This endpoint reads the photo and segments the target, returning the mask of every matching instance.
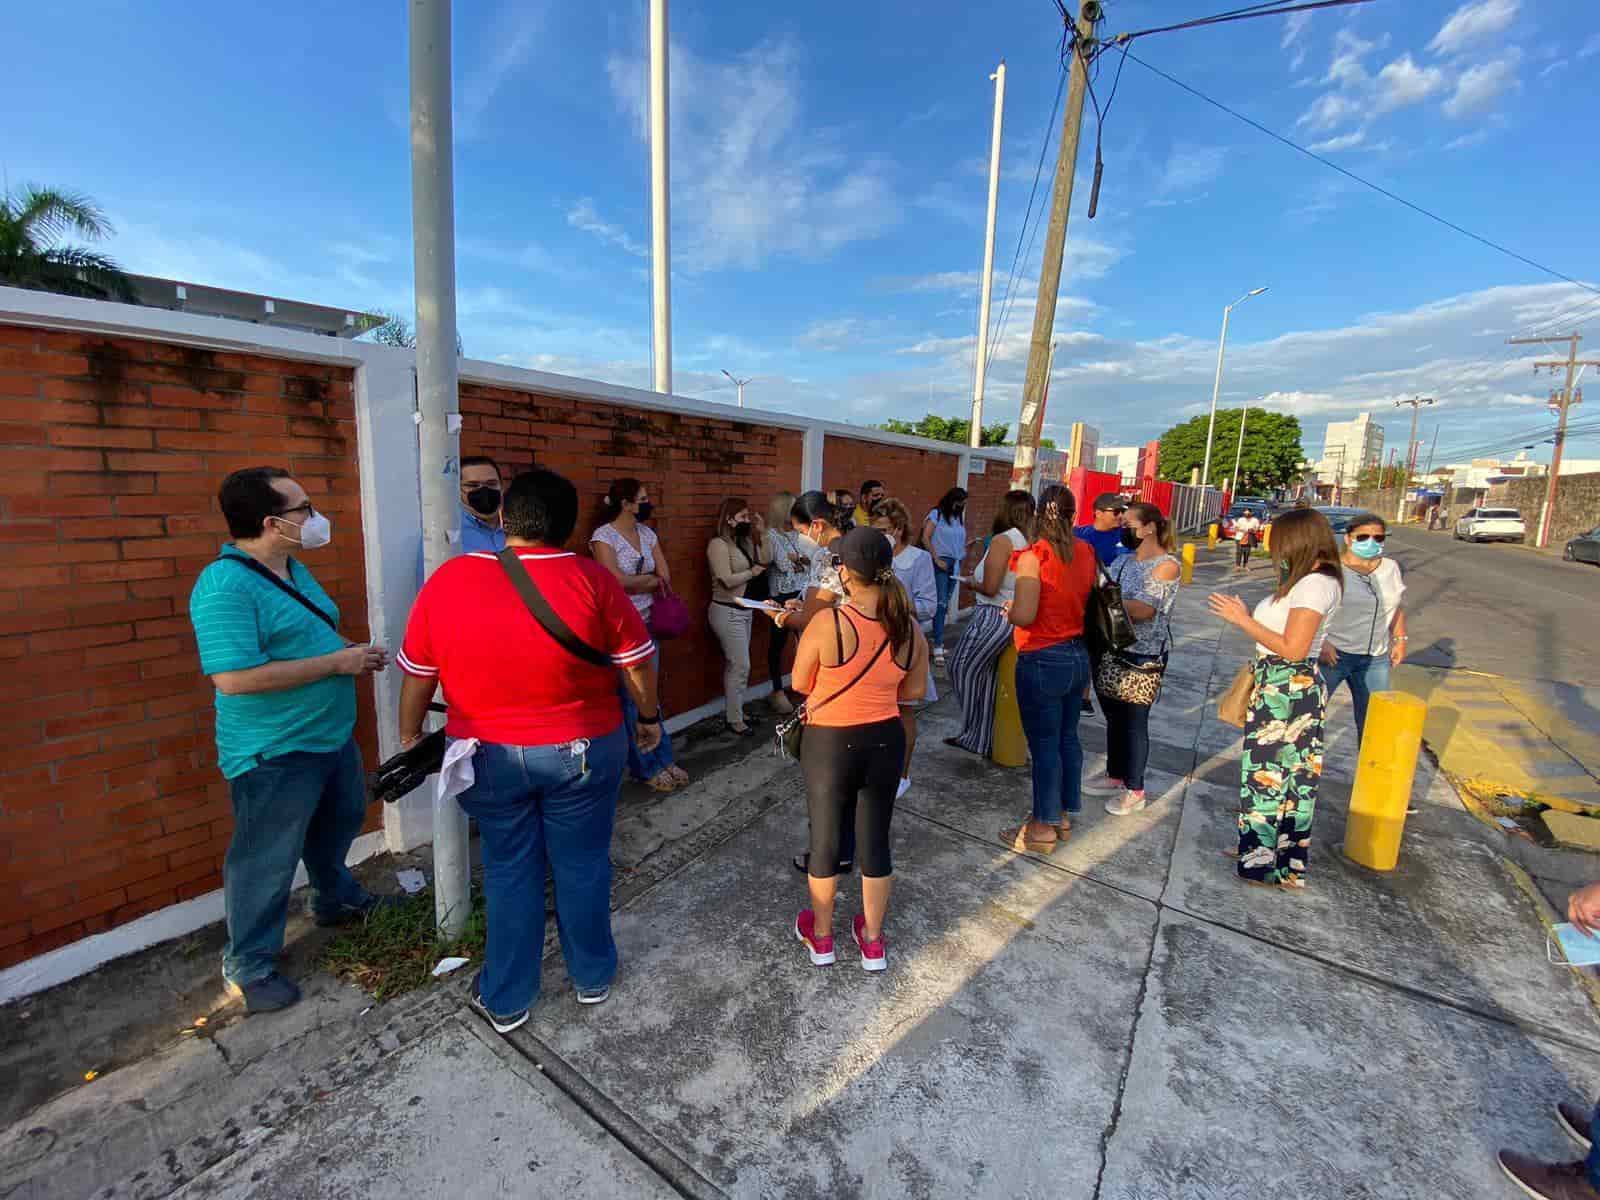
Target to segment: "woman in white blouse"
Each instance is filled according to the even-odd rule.
[[[796,498],[792,492],[779,491],[772,497],[767,514],[767,560],[770,564],[767,576],[769,599],[779,606],[800,598],[806,586],[815,545],[807,545],[790,526],[790,514]],[[768,677],[772,685],[771,704],[776,713],[786,715],[794,712],[794,706],[783,686],[783,652],[790,632],[774,625],[767,642]]]
[[[1370,512],[1357,515],[1348,523],[1343,554],[1344,601],[1330,625],[1321,655],[1321,672],[1328,695],[1332,696],[1341,683],[1348,683],[1352,697],[1358,742],[1364,729],[1370,694],[1390,688],[1390,669],[1404,661],[1407,647],[1406,614],[1401,602],[1406,587],[1396,561],[1383,557],[1388,528],[1383,518]]]
[[[1316,666],[1329,623],[1343,599],[1343,576],[1337,543],[1325,516],[1310,508],[1284,514],[1274,525],[1270,555],[1280,571],[1278,588],[1251,612],[1234,593],[1212,593],[1207,600],[1214,614],[1254,638],[1253,684],[1241,755],[1242,809],[1238,819],[1238,875],[1249,883],[1295,889],[1304,887],[1316,796],[1323,767],[1325,692]]]
[[[648,489],[639,479],[625,478],[613,482],[601,505],[610,520],[592,532],[589,545],[592,556],[615,576],[648,627],[656,592],[671,585],[671,576],[655,532],[645,524],[654,512]],[[621,692],[628,739],[628,768],[633,778],[646,782],[654,791],[669,792],[689,782],[689,775],[674,763],[671,738],[663,724],[659,745],[646,755],[637,750],[635,732],[637,710],[625,687]]]
[[[892,568],[912,601],[914,615],[925,634],[930,633],[938,599],[932,554],[912,543],[913,530],[910,512],[901,500],[890,497],[876,502],[871,511],[871,524],[888,538],[893,553]],[[933,673],[929,671],[925,695],[920,700],[902,702],[900,710],[906,737],[906,751],[895,799],[903,797],[911,786],[910,765],[917,735],[917,711],[938,699]]]

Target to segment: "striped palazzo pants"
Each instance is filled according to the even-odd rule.
[[[961,732],[954,741],[963,749],[986,757],[991,753],[996,702],[998,661],[1005,648],[1012,643],[1012,625],[999,605],[978,604],[967,621],[948,665],[951,684],[961,706],[963,721]]]

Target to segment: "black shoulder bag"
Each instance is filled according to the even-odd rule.
[[[304,594],[255,559],[233,555],[224,555],[218,560],[235,562],[259,575],[281,591],[293,598],[337,633],[337,623],[334,617],[319,607]],[[289,559],[289,569],[292,576],[294,559]]]
[[[842,688],[813,707],[808,701],[802,703],[790,718],[776,727],[775,734],[775,752],[781,758],[798,759],[800,755],[804,726],[811,715],[844,694],[857,684],[872,668],[891,643],[887,636],[863,668]],[[833,616],[838,620],[837,609]]]
[[[499,552],[496,557],[519,596],[537,623],[567,652],[585,662],[610,669],[615,666],[609,656],[580,639],[547,601],[514,551],[508,548]],[[441,769],[447,741],[444,729],[427,734],[415,745],[381,764],[375,774],[374,793],[386,802],[393,802],[417,787],[428,777]],[[444,711],[435,704],[434,711]]]
[[[1110,577],[1096,555],[1096,582],[1091,588],[1086,615],[1086,633],[1091,651],[1097,656],[1129,648],[1137,642],[1137,634],[1124,606],[1120,585]],[[1086,543],[1082,548],[1094,552]]]

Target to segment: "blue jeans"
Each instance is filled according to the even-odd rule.
[[[235,825],[224,863],[224,898],[228,939],[223,958],[223,976],[238,987],[259,981],[275,971],[275,959],[283,948],[289,898],[298,863],[303,859],[314,891],[313,910],[320,916],[335,916],[345,908],[366,904],[369,895],[355,880],[344,861],[365,819],[367,799],[366,779],[359,751],[352,738],[342,749],[326,753],[294,752],[268,759],[229,781]]]
[[[675,760],[670,736],[663,722],[660,741],[656,747],[647,754],[641,754],[636,744],[636,732],[638,709],[625,683],[619,680],[627,747],[626,760],[629,775],[636,780],[647,781],[653,778],[664,769],[673,765]],[[660,660],[659,648],[657,654],[658,672]]]
[[[1016,669],[1016,689],[1023,727],[1032,760],[1033,818],[1045,824],[1059,824],[1063,812],[1074,813],[1081,811],[1082,750],[1078,730],[1082,699],[1090,678],[1089,656],[1080,638],[1019,654]]]
[[[933,619],[932,638],[932,648],[941,650],[944,645],[944,634],[953,587],[954,574],[935,565],[936,607]]]
[[[1588,1178],[1591,1185],[1600,1190],[1600,1104],[1597,1104],[1590,1123],[1591,1148],[1586,1161]]]
[[[1341,682],[1348,682],[1352,697],[1359,742],[1364,728],[1371,693],[1389,690],[1391,663],[1387,652],[1375,655],[1359,654],[1340,650],[1336,664],[1320,663],[1320,670],[1326,693],[1330,701]]]
[[[617,952],[610,925],[610,842],[625,757],[623,731],[619,728],[603,736],[579,742],[527,747],[485,743],[474,753],[474,784],[457,798],[479,828],[487,918],[487,947],[479,987],[485,1006],[494,1014],[510,1017],[530,1007],[538,994],[545,925],[544,885],[547,867],[553,877],[560,944],[570,977],[578,988],[607,987],[616,975]]]

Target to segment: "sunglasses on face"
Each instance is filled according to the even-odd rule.
[[[1364,533],[1354,535],[1352,540],[1356,543],[1363,543],[1369,541],[1373,541],[1379,544],[1385,543],[1387,534],[1368,534]]]

